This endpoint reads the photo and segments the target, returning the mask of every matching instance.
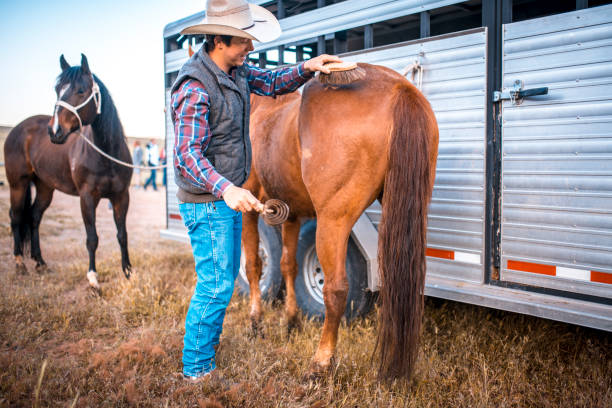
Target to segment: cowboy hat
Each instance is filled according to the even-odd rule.
[[[205,19],[196,24],[188,27],[182,30],[180,34],[209,34],[228,35],[247,38],[260,42],[269,42],[279,37],[281,33],[280,24],[273,14],[264,8],[260,6],[248,3],[246,0],[207,0]]]

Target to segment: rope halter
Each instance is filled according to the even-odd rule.
[[[96,106],[97,115],[101,115],[101,94],[99,86],[91,75],[92,83],[92,88],[90,96],[83,102],[77,106],[73,106],[66,102],[60,99],[57,100],[55,105],[56,111],[59,105],[60,106],[66,109],[74,114],[77,118],[79,122],[79,130],[82,130],[83,126],[78,110],[85,106],[93,99]]]

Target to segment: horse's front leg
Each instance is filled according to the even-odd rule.
[[[262,315],[261,295],[259,283],[262,273],[262,262],[259,256],[259,240],[258,221],[259,215],[255,212],[243,213],[242,237],[245,259],[245,270],[249,283],[249,293],[250,315],[252,331],[255,335],[259,334]]]
[[[91,194],[90,192],[82,192],[80,195],[80,199],[81,211],[86,231],[86,245],[89,255],[89,269],[87,273],[87,277],[91,288],[98,292],[100,291],[100,286],[97,279],[97,274],[95,264],[95,254],[98,244],[98,238],[95,225],[96,211],[100,198]]]
[[[113,196],[112,201],[114,219],[117,230],[117,238],[120,246],[123,272],[126,278],[129,279],[131,274],[132,268],[129,258],[128,247],[128,238],[126,226],[126,220],[129,204],[129,193],[127,189],[119,195]]]
[[[299,234],[301,226],[299,220],[288,221],[282,224],[282,254],[280,264],[281,272],[285,282],[286,292],[285,305],[285,309],[287,320],[287,327],[289,332],[293,329],[299,327],[298,310],[295,292],[295,279],[297,275],[297,267],[296,256]]]
[[[337,342],[339,324],[345,310],[348,291],[348,283],[345,263],[349,236],[352,225],[348,220],[339,219],[321,214],[317,220],[316,245],[317,255],[323,269],[325,282],[323,289],[325,308],[325,318],[321,337],[318,348],[314,356],[311,374],[318,375],[328,370],[331,365],[331,360],[334,355]]]

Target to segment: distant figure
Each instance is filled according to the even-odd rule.
[[[149,166],[159,166],[159,149],[154,139],[151,139],[150,143],[147,146],[147,161]],[[147,180],[144,185],[145,192],[149,184],[151,184],[154,190],[157,191],[156,180],[156,169],[152,168],[150,176]]]
[[[162,147],[160,151],[160,164],[165,166],[167,164],[167,159],[165,149]],[[162,183],[165,189],[167,185],[167,175],[166,166],[162,170],[162,175],[163,175],[162,179]]]
[[[143,162],[143,151],[140,145],[140,141],[135,141],[134,145],[133,154],[133,164],[136,166],[142,166]],[[140,188],[142,186],[141,175],[141,168],[134,168],[134,174],[136,181],[136,188]]]

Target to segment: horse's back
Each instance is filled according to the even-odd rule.
[[[318,81],[310,81],[304,89],[299,121],[299,127],[302,155],[303,178],[318,211],[330,201],[345,201],[360,207],[369,205],[381,191],[387,166],[388,145],[393,123],[394,101],[398,86],[411,86],[408,81],[392,70],[382,67],[365,64],[358,64],[365,72],[365,78],[346,85],[336,86],[323,85]]]
[[[52,188],[57,189],[65,193],[74,195],[78,193],[71,176],[70,164],[68,158],[70,150],[76,140],[77,135],[71,135],[67,143],[60,145],[53,144],[50,139],[47,128],[51,117],[47,115],[37,115],[28,118],[19,123],[9,134],[5,142],[5,165],[8,182],[12,185],[17,185],[24,180],[31,180],[34,176]]]
[[[38,144],[39,139],[43,136],[47,134],[47,125],[50,119],[49,115],[37,115],[28,118],[16,125],[8,134],[4,146],[4,152],[6,173],[9,184],[14,184],[18,182],[20,178],[25,177],[32,174],[33,170],[28,149],[32,144]]]

